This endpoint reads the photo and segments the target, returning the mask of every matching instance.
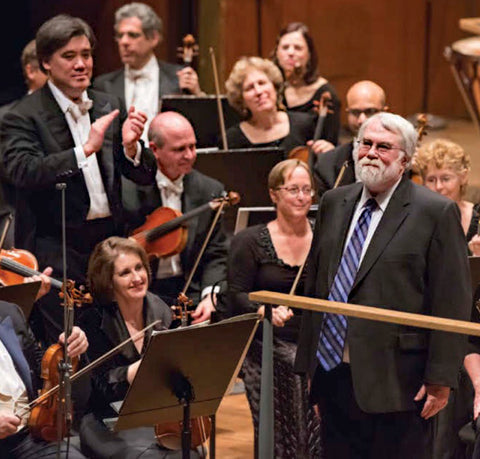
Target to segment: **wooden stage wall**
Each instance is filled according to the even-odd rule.
[[[192,32],[197,36],[201,52],[197,63],[203,88],[210,92],[214,91],[208,47],[214,46],[221,83],[225,80],[234,62],[239,56],[260,54],[266,58],[273,48],[276,35],[282,26],[291,21],[303,21],[310,27],[319,53],[321,73],[334,84],[343,102],[346,89],[354,82],[361,79],[373,79],[385,88],[392,111],[407,115],[420,111],[423,105],[424,96],[426,8],[431,5],[430,61],[427,107],[431,113],[450,117],[467,116],[443,53],[444,47],[468,35],[458,28],[458,20],[463,17],[480,16],[480,0],[213,0],[144,0],[155,9],[164,20],[165,40],[158,50],[158,57],[175,62],[176,49],[185,33]],[[22,35],[16,36],[26,44],[41,23],[55,14],[66,13],[82,17],[92,25],[99,42],[96,51],[95,75],[119,68],[120,63],[113,35],[113,13],[120,6],[129,2],[118,0],[42,0],[19,0],[24,2],[26,14]]]

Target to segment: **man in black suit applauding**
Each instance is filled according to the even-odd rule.
[[[349,89],[346,96],[347,106],[347,119],[348,127],[353,137],[357,135],[360,128],[364,121],[374,114],[383,111],[387,111],[385,91],[377,84],[368,80],[365,80],[354,83]],[[352,155],[353,147],[353,139],[348,143],[340,145],[326,153],[318,156],[313,170],[316,183],[318,196],[321,197],[324,192],[333,188],[341,170],[345,165],[343,177],[338,184],[343,185],[354,183],[356,179]]]
[[[360,129],[353,154],[356,176],[362,181],[326,192],[320,202],[309,261],[306,288],[306,295],[343,302],[462,320],[469,320],[471,307],[471,288],[466,245],[458,209],[454,202],[410,181],[404,174],[415,150],[417,135],[412,125],[400,116],[387,113],[379,113],[366,120]],[[451,388],[456,387],[458,371],[465,353],[465,336],[331,314],[323,314],[304,311],[296,360],[296,371],[310,375],[312,398],[319,404],[324,426],[327,458],[431,458],[433,417],[446,405]]]
[[[139,141],[146,119],[145,115],[130,108],[128,115],[117,97],[89,90],[93,64],[92,54],[95,38],[91,29],[83,20],[61,14],[45,22],[37,32],[36,43],[38,60],[42,69],[48,76],[48,84],[24,98],[4,116],[0,131],[2,149],[1,162],[7,178],[16,188],[16,214],[15,237],[16,245],[35,254],[41,267],[52,266],[54,276],[62,276],[62,217],[61,194],[56,188],[57,183],[66,183],[67,277],[79,282],[84,282],[89,254],[96,243],[113,234],[123,235],[124,221],[120,193],[120,176],[122,172],[137,182],[143,176],[143,144]],[[37,328],[34,333],[48,343],[53,343],[63,327],[63,312],[56,301],[39,308],[45,327],[44,332]]]

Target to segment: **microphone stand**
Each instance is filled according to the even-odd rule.
[[[65,197],[66,183],[58,183],[55,188],[61,192],[62,233],[63,274],[63,283],[62,287],[63,293],[64,321],[64,359],[60,361],[58,366],[59,376],[58,410],[57,417],[57,459],[60,459],[60,453],[63,429],[65,425],[65,434],[67,441],[66,458],[68,459],[70,441],[70,431],[72,423],[71,379],[72,367],[72,363],[67,353],[68,342],[73,326],[73,305],[69,298],[67,288],[66,240],[65,203]]]

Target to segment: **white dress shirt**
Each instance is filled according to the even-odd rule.
[[[89,113],[87,112],[76,119],[72,115],[70,106],[75,103],[68,98],[49,80],[48,83],[53,94],[62,111],[65,115],[66,120],[75,143],[74,150],[78,166],[83,173],[90,200],[90,207],[87,216],[87,220],[107,217],[111,215],[108,199],[104,186],[97,159],[96,154],[92,154],[87,158],[83,149],[83,145],[87,142],[91,126]],[[82,101],[88,101],[88,96],[85,90],[82,94]]]
[[[161,194],[162,204],[164,207],[168,207],[182,212],[182,206],[181,199],[183,191],[183,174],[173,182],[159,170],[157,170],[156,178],[156,182]],[[169,257],[159,259],[158,269],[156,274],[156,278],[161,279],[182,275],[183,271],[181,265],[180,254]]]
[[[25,384],[18,374],[11,357],[3,342],[0,339],[0,412],[6,413],[11,415],[23,413],[22,412],[21,408],[28,404],[28,399]],[[29,416],[29,410],[24,411],[25,416],[22,417],[22,421],[17,430],[17,431],[25,425]]]
[[[147,116],[147,121],[141,138],[148,144],[148,131],[150,123],[158,112],[159,106],[159,84],[160,72],[158,62],[154,55],[153,55],[144,67],[138,70],[132,69],[127,65],[125,71],[125,98],[127,108],[134,106],[136,110],[144,112]]]

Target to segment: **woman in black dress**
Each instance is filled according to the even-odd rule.
[[[81,321],[90,343],[87,356],[93,361],[158,319],[163,322],[153,327],[158,330],[168,328],[172,319],[170,308],[157,296],[147,291],[150,279],[150,271],[146,253],[136,242],[118,237],[110,237],[97,245],[90,258],[87,277],[90,288],[96,304],[82,315]],[[181,452],[169,452],[156,444],[153,427],[145,427],[113,432],[102,422],[106,418],[112,418],[118,416],[110,404],[124,399],[129,387],[135,376],[152,331],[151,328],[139,338],[123,347],[120,352],[92,371],[92,379],[91,412],[82,419],[80,434],[82,450],[86,455],[97,459],[108,458],[181,458]]]
[[[227,130],[227,140],[229,148],[274,147],[281,147],[287,155],[293,148],[306,145],[313,136],[314,130],[314,123],[311,117],[305,113],[295,112],[286,112],[281,102],[283,81],[280,71],[271,61],[257,57],[242,57],[235,64],[225,85],[229,102],[239,113],[243,121]],[[316,151],[317,143],[312,148]]]
[[[247,228],[233,237],[227,265],[228,293],[227,298],[234,314],[257,312],[263,315],[264,307],[248,300],[249,291],[268,290],[289,293],[299,270],[308,254],[312,238],[312,227],[307,217],[314,193],[310,171],[304,162],[296,160],[286,160],[277,164],[269,174],[268,183],[271,198],[277,210],[277,218],[269,223]],[[300,312],[283,306],[272,308],[272,322],[274,327],[274,401],[275,458],[318,458],[320,454],[319,420],[314,414],[308,400],[306,379],[293,373],[293,365],[296,352],[296,344],[300,321]],[[257,332],[243,365],[242,374],[253,419],[256,445],[258,436],[261,360],[261,332]],[[295,292],[301,294],[303,287],[304,271]]]
[[[340,102],[334,87],[323,77],[319,75],[317,53],[308,28],[305,24],[294,21],[281,30],[277,38],[275,47],[271,57],[274,62],[281,70],[285,80],[285,88],[283,102],[288,110],[308,113],[317,118],[314,109],[314,101],[319,101],[324,93],[329,92],[331,97],[331,107],[333,112],[327,114],[321,137],[325,141],[320,144],[322,148],[321,152],[327,151],[337,145],[340,127]]]

